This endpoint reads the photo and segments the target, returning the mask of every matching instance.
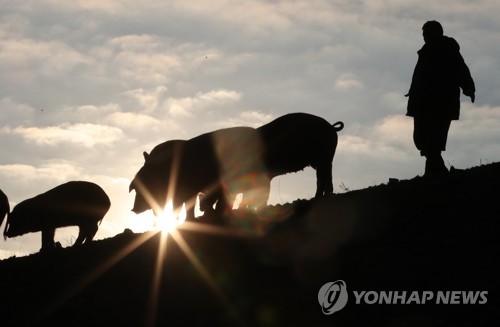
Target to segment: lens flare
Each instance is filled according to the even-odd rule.
[[[171,232],[177,228],[177,227],[185,222],[187,214],[186,209],[185,203],[181,208],[177,208],[175,211],[173,207],[172,201],[168,201],[164,209],[159,211],[156,217],[155,216],[154,228],[159,231],[163,233],[167,233]]]

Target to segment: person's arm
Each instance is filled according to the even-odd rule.
[[[457,55],[458,66],[458,70],[459,86],[463,89],[463,94],[471,98],[473,104],[475,100],[475,84],[472,77],[469,69],[459,51]]]

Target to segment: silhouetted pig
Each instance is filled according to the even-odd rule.
[[[10,212],[10,208],[7,196],[2,192],[4,191],[0,190],[0,228],[6,215]]]
[[[218,194],[212,201],[220,201],[222,207],[232,207],[235,188],[239,192],[243,190],[250,194],[252,189],[269,188],[268,181],[257,178],[265,175],[261,159],[261,148],[259,135],[255,129],[248,127],[234,127],[203,134],[189,140],[174,140],[165,142],[155,147],[150,154],[144,153],[144,164],[130,184],[129,191],[136,190],[136,195],[133,210],[137,214],[152,208],[155,213],[163,208],[168,200],[172,200],[174,209],[179,209],[185,202],[187,211],[187,218],[194,218],[194,206],[197,195],[201,192],[207,194]],[[251,181],[250,176],[255,176],[257,182]]]
[[[321,117],[305,113],[292,113],[280,117],[256,129],[262,142],[262,161],[265,167],[266,177],[269,181],[276,176],[299,171],[309,166],[316,170],[316,189],[315,198],[333,193],[332,164],[338,141],[337,132],[341,131],[344,126],[343,122],[337,122],[333,125]],[[254,196],[252,200],[244,200],[248,196],[243,193],[242,205],[259,206],[268,203],[269,191],[256,201]],[[210,208],[221,194],[212,194],[200,200],[200,206],[204,211],[204,208]]]
[[[332,125],[323,118],[308,113],[291,113],[278,118],[262,126],[257,129],[265,146],[263,157],[267,172],[270,178],[287,173],[296,172],[309,166],[316,170],[317,184],[315,197],[333,193],[332,170],[332,164],[338,141],[337,133],[343,129],[344,123],[339,121]]]
[[[163,209],[167,201],[167,193],[170,182],[173,157],[179,155],[184,147],[185,140],[172,140],[160,144],[154,147],[151,153],[143,152],[144,164],[138,172],[130,184],[129,191],[135,190],[136,194],[132,211],[138,214],[150,209],[156,214]]]
[[[49,250],[55,247],[54,239],[55,229],[60,227],[73,226],[79,226],[79,234],[74,246],[91,242],[98,229],[98,226],[110,207],[110,202],[109,198],[102,188],[94,183],[82,181],[72,181],[56,187],[35,197],[26,200],[16,205],[8,216],[4,236],[13,237],[32,232],[42,231],[42,244],[41,251]]]

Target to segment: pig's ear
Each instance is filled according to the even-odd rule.
[[[143,154],[145,161],[147,161],[149,157],[149,154],[148,153],[144,151]]]

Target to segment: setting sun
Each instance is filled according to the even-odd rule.
[[[158,211],[156,216],[151,209],[139,215],[134,215],[131,221],[130,225],[134,232],[140,233],[150,231],[162,231],[162,233],[167,233],[172,231],[185,222],[186,218],[186,209],[184,204],[178,211],[177,214],[174,213],[172,201],[168,201],[166,205],[163,209]]]
[[[163,233],[167,233],[172,231],[178,226],[185,222],[186,216],[186,209],[185,204],[179,209],[174,212],[172,201],[168,201],[168,202],[164,209],[158,213],[157,217],[154,217],[153,228],[162,232]]]

